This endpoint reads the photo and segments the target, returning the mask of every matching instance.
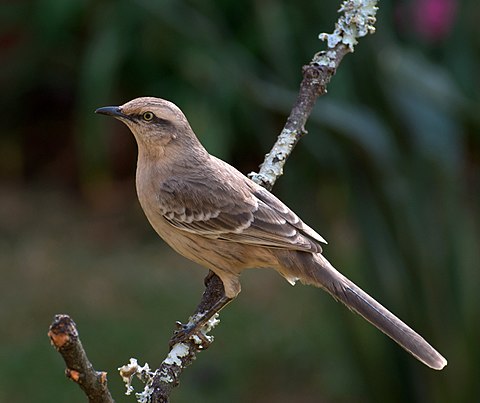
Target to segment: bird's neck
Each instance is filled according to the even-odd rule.
[[[194,139],[195,143],[189,144],[179,143],[174,140],[165,146],[161,145],[154,147],[150,146],[146,147],[140,144],[138,148],[137,170],[136,174],[137,186],[138,188],[138,182],[146,183],[155,182],[159,182],[159,178],[166,180],[170,179],[174,174],[190,172],[199,169],[203,171],[203,167],[205,167],[210,156],[207,151],[195,137]]]

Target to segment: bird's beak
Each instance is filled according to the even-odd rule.
[[[100,114],[111,116],[118,118],[125,118],[126,116],[121,111],[120,107],[116,106],[109,106],[105,107],[102,107],[95,110],[95,113]]]

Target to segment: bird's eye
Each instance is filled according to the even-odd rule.
[[[154,114],[151,112],[144,112],[142,116],[145,121],[150,121],[154,118]]]

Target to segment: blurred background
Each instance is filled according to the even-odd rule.
[[[137,96],[159,96],[180,105],[207,149],[246,173],[256,170],[278,135],[293,104],[301,77],[301,66],[325,46],[317,39],[319,32],[333,32],[339,1],[243,1],[153,0],[87,1],[2,1],[0,17],[0,324],[0,402],[84,402],[83,393],[63,376],[64,363],[50,345],[46,334],[54,313],[69,313],[77,322],[82,340],[95,367],[109,372],[109,384],[118,402],[130,402],[116,369],[133,357],[155,368],[165,355],[175,320],[185,320],[199,301],[206,272],[171,252],[149,226],[139,206],[134,187],[136,148],[133,137],[121,123],[93,114],[96,107],[121,104]],[[480,3],[474,0],[382,0],[375,35],[363,38],[353,54],[347,55],[307,124],[308,134],[298,145],[273,191],[329,241],[324,254],[343,272],[416,329],[450,361],[442,373],[423,366],[379,332],[318,289],[290,285],[271,271],[247,271],[239,298],[223,312],[221,325],[214,331],[216,342],[186,371],[173,402],[474,402],[480,396],[480,213],[480,28]]]

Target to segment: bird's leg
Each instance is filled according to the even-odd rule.
[[[217,313],[233,299],[226,297],[224,287],[220,278],[210,270],[205,280],[205,284],[206,288],[202,296],[202,298],[195,312],[190,318],[187,324],[177,323],[178,329],[174,334],[169,343],[171,348],[176,344],[186,341],[195,335],[201,340],[202,348],[206,348],[210,343],[202,329],[213,316]]]

